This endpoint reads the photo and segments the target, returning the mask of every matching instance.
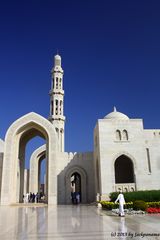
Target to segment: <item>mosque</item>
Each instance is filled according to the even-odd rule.
[[[0,199],[1,205],[9,205],[23,202],[23,195],[27,192],[33,192],[35,193],[40,191],[40,168],[42,162],[45,158],[46,164],[45,184],[44,189],[48,205],[57,204],[72,204],[72,199],[71,197],[73,193],[79,193],[79,201],[82,203],[91,203],[97,200],[103,200],[108,199],[110,192],[122,190],[123,192],[139,190],[160,189],[160,130],[146,130],[143,126],[143,119],[131,119],[126,115],[116,110],[116,108],[102,119],[98,119],[94,131],[94,147],[93,152],[69,153],[64,151],[65,118],[64,110],[63,70],[61,64],[61,58],[58,54],[54,58],[54,65],[51,72],[52,76],[52,80],[50,93],[50,115],[48,120],[36,113],[31,112],[21,117],[11,124],[6,133],[4,141],[0,138]],[[35,150],[31,156],[29,169],[25,169],[25,151],[27,143],[36,136],[41,136],[47,143]]]

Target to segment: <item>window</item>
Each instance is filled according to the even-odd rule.
[[[54,85],[54,79],[53,77],[52,84],[52,88],[56,87]]]
[[[151,172],[151,166],[150,157],[149,148],[146,148],[147,155],[148,165],[148,170],[150,174]]]
[[[59,87],[61,90],[62,84],[62,79],[60,77],[59,82]]]
[[[116,140],[121,140],[121,134],[120,130],[116,130]]]
[[[56,89],[58,89],[58,77],[56,77]]]
[[[122,134],[123,138],[123,140],[128,140],[128,134],[127,130],[123,130]]]
[[[60,116],[62,113],[62,99],[60,102]]]
[[[58,100],[55,100],[55,104],[56,106],[55,110],[55,114],[58,115]]]
[[[51,115],[53,115],[53,101],[51,101]]]

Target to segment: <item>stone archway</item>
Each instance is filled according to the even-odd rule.
[[[87,203],[87,190],[88,192],[87,185],[87,176],[85,170],[78,166],[74,166],[76,167],[73,167],[67,171],[65,179],[66,186],[65,199],[66,204],[70,204],[72,203],[71,198],[71,176],[75,173],[79,174],[79,175],[81,179],[81,203]]]
[[[81,177],[79,173],[75,172],[71,175],[71,193],[72,201],[73,205],[74,203],[78,204],[81,203],[82,196],[81,185]]]
[[[35,150],[31,156],[30,161],[30,169],[29,186],[29,192],[35,192],[33,193],[39,192],[39,186],[40,182],[39,184],[40,179],[39,178],[39,174],[40,162],[45,158],[46,154],[46,145],[44,145]]]
[[[21,185],[23,185],[21,181],[24,179],[23,174],[24,169],[25,149],[27,142],[31,139],[36,136],[40,136],[46,140],[46,148],[47,170],[47,190],[48,204],[57,204],[57,185],[56,166],[56,162],[57,158],[56,154],[58,147],[58,141],[55,130],[52,124],[48,120],[37,114],[32,112],[22,117],[13,123],[9,128],[6,134],[5,139],[4,159],[3,166],[2,184],[1,199],[1,205],[7,205],[14,204],[20,202],[22,198],[22,189]]]

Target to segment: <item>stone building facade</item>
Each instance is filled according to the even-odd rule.
[[[117,191],[121,190],[125,192],[125,191],[129,191],[153,189],[160,189],[160,181],[158,180],[158,176],[160,173],[160,151],[159,147],[160,143],[160,130],[145,130],[143,126],[143,119],[130,119],[125,115],[119,112],[118,113],[115,108],[114,111],[106,116],[102,119],[99,119],[96,125],[94,132],[94,159],[96,162],[97,179],[99,179],[97,182],[97,192],[99,192],[101,196],[101,199],[105,199],[108,195],[109,192]]]
[[[54,58],[54,65],[52,69],[52,80],[50,94],[50,115],[48,120],[36,113],[32,112],[18,119],[9,127],[4,140],[0,140],[0,199],[1,205],[8,205],[18,203],[23,201],[23,196],[27,191],[36,193],[40,191],[40,170],[42,162],[45,158],[46,164],[46,170],[44,182],[44,189],[46,200],[49,205],[54,204],[72,204],[75,200],[81,203],[91,203],[101,199],[108,199],[110,192],[122,190],[123,191],[130,191],[152,189],[160,189],[160,183],[159,179],[160,171],[160,130],[145,130],[143,126],[143,119],[131,119],[126,115],[117,111],[116,108],[102,119],[98,120],[94,130],[94,147],[93,152],[75,153],[69,153],[64,151],[65,144],[64,140],[65,128],[64,103],[63,76],[64,73],[61,64],[61,57],[57,54]],[[35,136],[41,136],[47,143],[34,151],[30,159],[30,168],[25,170],[25,149],[28,142]]]

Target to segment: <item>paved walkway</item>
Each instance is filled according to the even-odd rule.
[[[27,239],[30,240],[41,239],[46,240],[50,239],[59,240],[121,240],[133,239],[138,240],[140,239],[145,240],[160,240],[160,219],[160,215],[153,215],[127,216],[124,218],[112,215],[111,212],[107,212],[99,209],[94,206],[59,206],[45,207],[41,206],[37,207],[33,206],[16,206],[8,207],[0,206],[0,240],[23,240]],[[151,236],[143,236],[143,234],[147,234]],[[159,235],[159,236],[154,236],[152,235]]]

